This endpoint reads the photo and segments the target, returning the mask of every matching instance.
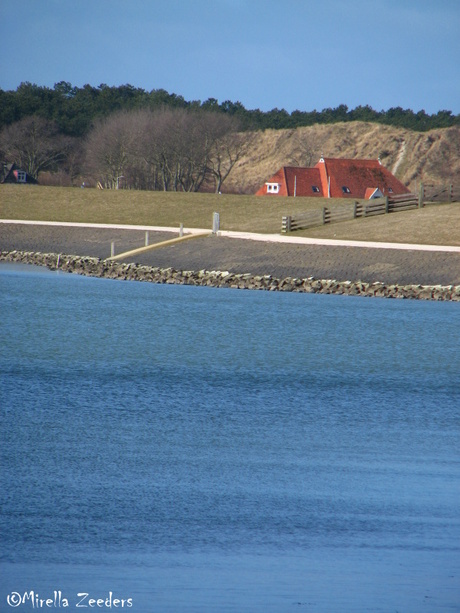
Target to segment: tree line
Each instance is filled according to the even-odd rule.
[[[277,109],[267,112],[245,109],[241,103],[226,101],[220,104],[216,99],[187,102],[183,97],[160,90],[147,91],[128,85],[113,87],[102,85],[96,88],[89,85],[77,88],[66,82],[59,82],[52,89],[24,82],[14,91],[0,91],[0,162],[15,163],[37,180],[44,172],[59,174],[63,183],[75,185],[85,178],[104,187],[173,191],[198,191],[204,189],[219,192],[235,165],[245,154],[257,130],[291,128],[316,124],[349,121],[372,121],[418,130],[448,127],[459,124],[459,117],[448,111],[440,111],[434,115],[399,108],[378,112],[367,106],[349,110],[347,106],[308,112],[295,111],[291,113]]]
[[[239,102],[225,101],[220,103],[215,99],[188,101],[179,95],[169,93],[163,89],[145,90],[128,84],[114,87],[103,84],[96,87],[87,84],[80,88],[73,86],[68,82],[61,81],[50,88],[26,82],[21,84],[15,91],[5,91],[0,89],[0,129],[31,115],[37,115],[56,122],[59,131],[66,135],[80,137],[85,136],[90,130],[95,120],[121,110],[135,110],[147,108],[153,110],[165,107],[190,110],[198,109],[220,113],[238,118],[242,130],[254,130],[294,128],[322,123],[334,123],[346,121],[357,121],[376,122],[419,131],[450,127],[460,124],[460,115],[454,115],[450,110],[441,110],[434,114],[428,114],[423,110],[416,112],[398,107],[377,111],[367,105],[349,109],[347,105],[310,111],[295,110],[290,113],[283,109],[276,108],[269,111],[262,111],[258,109],[247,109]]]
[[[134,189],[195,192],[203,188],[219,192],[234,166],[246,152],[254,133],[241,131],[237,118],[204,110],[163,107],[153,111],[147,108],[129,111],[123,110],[95,120],[91,129],[85,137],[79,138],[62,133],[56,121],[34,115],[25,117],[3,129],[0,134],[0,154],[4,160],[15,163],[36,180],[45,171],[65,175],[69,183],[74,185],[84,177],[105,188],[129,188]]]

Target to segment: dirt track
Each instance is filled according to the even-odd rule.
[[[213,236],[209,236],[157,249],[122,260],[164,268],[170,267],[182,270],[225,270],[237,273],[268,274],[281,278],[289,276],[304,278],[310,277],[369,282],[379,281],[389,284],[460,285],[460,253],[436,252],[355,247],[282,244]],[[121,253],[144,245],[144,230],[95,229],[11,224],[0,225],[0,250],[5,251],[17,250],[67,254],[105,258],[110,257],[111,241],[115,242],[115,253]],[[171,232],[149,232],[149,238],[151,244],[172,238]]]

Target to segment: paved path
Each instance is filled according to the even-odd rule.
[[[386,249],[449,252],[460,252],[460,246],[419,245],[421,244],[379,242],[313,238],[276,234],[265,234],[231,231],[220,231],[219,236],[244,240],[250,240],[288,244],[320,245],[327,246],[359,247],[363,248]],[[46,226],[103,229],[148,231],[160,233],[166,232],[178,234],[179,229],[172,227],[105,224],[99,224],[67,222],[30,221],[22,220],[0,220],[0,223],[7,224],[39,225]],[[195,234],[211,233],[210,229],[184,228],[184,233]]]
[[[290,277],[309,277],[371,282],[379,281],[390,284],[416,284],[437,285],[460,284],[460,247],[427,246],[310,239],[298,237],[231,232],[221,232],[220,236],[211,235],[167,246],[131,257],[127,257],[123,261],[167,268],[171,267],[181,270],[227,270],[235,273],[270,274],[279,278]],[[150,226],[123,226],[92,224],[69,224],[40,222],[18,222],[14,220],[0,220],[0,249],[49,252],[108,258],[111,252],[111,241],[115,242],[116,254],[142,247],[145,239],[145,231],[149,230],[149,243],[160,242],[179,235],[179,229]],[[185,232],[199,233],[207,230],[186,228]]]

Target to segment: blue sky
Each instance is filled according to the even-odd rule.
[[[460,114],[460,0],[0,0],[0,88],[13,91],[23,80],[52,88],[58,81],[67,81],[79,87],[87,83],[96,86],[102,83],[115,86],[128,83],[148,91],[161,88],[190,100],[240,101],[247,109],[319,110],[344,104],[351,108],[367,104],[378,110],[399,106],[429,113],[445,110]]]

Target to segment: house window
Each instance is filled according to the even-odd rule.
[[[388,191],[389,193],[393,193],[393,189],[390,187],[389,186]]]
[[[279,183],[267,183],[267,193],[279,193]]]
[[[20,183],[26,183],[26,172],[24,171],[17,171],[17,182]]]
[[[320,191],[319,187],[315,185],[312,185],[312,191],[315,193],[319,193]]]
[[[351,193],[350,189],[346,186],[342,186],[342,192],[345,194],[349,194]]]

